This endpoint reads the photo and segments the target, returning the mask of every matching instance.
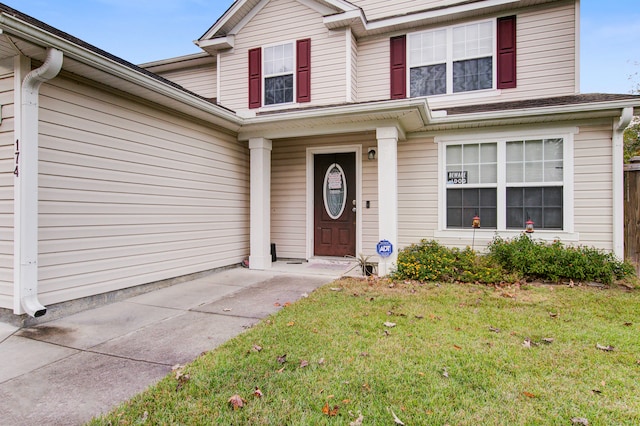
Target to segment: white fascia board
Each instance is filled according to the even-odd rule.
[[[353,104],[292,111],[280,114],[261,115],[245,119],[244,125],[271,123],[281,121],[299,120],[335,116],[341,116],[377,112],[384,112],[403,111],[415,109],[418,110],[425,125],[431,121],[431,116],[426,98],[407,98],[409,99],[385,101],[363,104]]]
[[[496,111],[464,114],[460,114],[449,116],[432,118],[429,124],[449,124],[473,121],[483,121],[505,119],[523,117],[530,117],[550,115],[585,113],[604,111],[611,111],[611,116],[620,116],[620,110],[627,108],[639,107],[640,101],[636,100],[621,100],[619,101],[597,102],[556,106]]]
[[[171,70],[192,67],[204,64],[216,63],[216,57],[204,52],[199,53],[170,58],[139,64],[138,66],[153,72],[164,71],[169,71]]]
[[[235,35],[227,35],[227,36],[210,39],[202,40],[196,40],[194,43],[199,47],[204,50],[208,52],[216,52],[222,50],[232,49],[235,45]]]
[[[489,8],[493,7],[519,3],[520,0],[485,0],[487,1],[466,3],[441,9],[427,11],[377,20],[370,23],[361,10],[353,10],[324,18],[325,25],[330,28],[336,28],[343,25],[350,25],[354,19],[359,19],[364,28],[365,34],[370,31],[374,31],[378,32],[385,29],[400,26],[412,24],[419,21],[426,21]]]
[[[214,37],[217,32],[227,23],[229,19],[239,11],[246,4],[248,0],[239,0],[234,3],[223,15],[198,41],[202,41]]]
[[[46,47],[52,47],[62,51],[66,57],[76,60],[86,65],[102,71],[171,99],[175,100],[187,106],[204,112],[220,119],[216,124],[229,129],[237,131],[243,122],[235,113],[148,76],[134,69],[119,63],[109,58],[100,55],[88,49],[6,14],[0,14],[0,28],[10,34],[29,42]]]

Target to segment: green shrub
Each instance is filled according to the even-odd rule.
[[[456,281],[488,283],[513,282],[521,278],[546,280],[556,282],[563,280],[592,281],[609,284],[617,280],[635,279],[635,269],[630,263],[618,260],[613,254],[591,247],[578,247],[566,246],[558,241],[551,243],[536,241],[524,234],[509,240],[497,237],[489,244],[489,253],[481,257],[468,247],[463,250],[445,247],[432,240],[423,240],[400,251],[398,255],[397,267],[392,276],[393,279],[405,280],[452,282]]]
[[[547,243],[540,241],[535,241],[527,235],[523,235],[507,240],[497,237],[490,243],[488,257],[492,258],[506,270],[515,272],[524,277],[553,281],[568,279],[579,281],[592,281],[609,284],[617,280],[635,277],[635,270],[630,263],[618,260],[613,254],[596,248],[580,246],[579,247],[565,246],[560,242]]]
[[[475,252],[468,247],[463,250],[456,248],[447,248],[432,240],[422,240],[420,244],[414,244],[399,252],[398,257],[397,268],[393,275],[393,279],[408,279],[422,281],[432,281],[451,282],[456,281],[471,282],[496,283],[504,280],[504,270],[490,258],[477,256]]]

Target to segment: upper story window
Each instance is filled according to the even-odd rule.
[[[292,42],[255,48],[248,51],[248,108],[258,108],[265,106],[286,104],[295,102],[302,103],[311,101],[311,39],[304,39]]]
[[[293,102],[294,96],[294,52],[293,43],[283,44],[264,48],[264,61],[263,65],[264,73],[264,105],[270,105],[288,103]]]
[[[410,96],[414,97],[463,92],[493,88],[494,40],[494,28],[493,21],[487,21],[442,29],[411,34],[408,37],[408,46],[410,70]]]
[[[391,99],[414,97],[451,94],[490,89],[516,88],[516,16],[509,16],[490,20],[413,33],[406,36],[391,37],[390,42],[391,90]]]

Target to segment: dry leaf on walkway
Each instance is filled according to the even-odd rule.
[[[610,345],[604,346],[597,343],[596,346],[597,349],[604,351],[613,351],[614,349],[614,347]]]
[[[229,398],[228,403],[232,406],[234,410],[237,410],[243,407],[245,402],[246,402],[242,397],[236,394]]]

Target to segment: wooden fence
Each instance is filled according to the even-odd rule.
[[[640,157],[634,157],[631,164],[625,164],[624,179],[624,230],[625,234],[624,239],[624,253],[625,259],[631,260],[636,265],[636,269],[640,276]]]

